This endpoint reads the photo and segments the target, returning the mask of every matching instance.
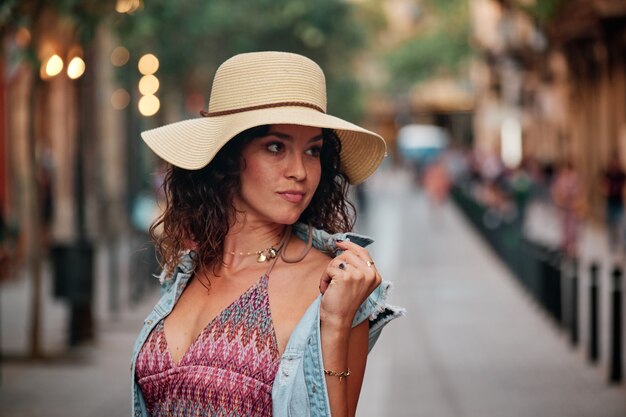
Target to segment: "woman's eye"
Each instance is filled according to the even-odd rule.
[[[276,153],[280,152],[281,149],[282,151],[283,146],[282,144],[277,142],[272,142],[274,143],[270,143],[267,147],[268,151],[273,152],[271,153]]]
[[[306,151],[307,153],[308,154],[315,157],[319,157],[321,152],[321,146],[316,146],[311,148]]]

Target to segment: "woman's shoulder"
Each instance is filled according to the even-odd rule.
[[[306,242],[295,236],[293,236],[290,240],[286,248],[285,257],[288,260],[298,260],[298,262],[293,262],[305,266],[309,269],[313,269],[328,264],[332,258],[331,253],[318,248],[314,245],[310,247]]]
[[[330,254],[321,251],[312,246],[304,260],[305,264],[308,264],[312,269],[316,269],[325,268],[328,264],[333,258]]]

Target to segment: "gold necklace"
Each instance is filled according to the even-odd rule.
[[[276,258],[278,253],[278,249],[274,247],[280,243],[280,241],[267,248],[259,250],[247,252],[237,252],[231,251],[227,253],[234,255],[244,256],[257,255],[257,262],[260,263]]]

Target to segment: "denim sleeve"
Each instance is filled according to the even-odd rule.
[[[389,305],[386,301],[390,289],[392,285],[387,281],[383,281],[361,305],[358,309],[352,324],[353,328],[367,319],[369,322],[369,338],[368,353],[372,349],[378,339],[383,328],[391,321],[406,314],[406,310],[403,308]]]
[[[368,352],[372,349],[385,325],[395,318],[405,315],[406,311],[402,308],[388,305],[386,301],[391,286],[391,282],[383,281],[361,305],[358,310],[353,321],[353,327],[368,319],[370,323],[369,330],[369,345]],[[306,242],[310,231],[313,246],[319,250],[326,253],[331,256],[337,256],[343,252],[337,247],[336,242],[340,240],[350,241],[364,247],[368,246],[375,241],[367,236],[351,232],[345,233],[330,234],[322,230],[311,228],[307,225],[299,223],[294,226],[293,230],[297,236]]]
[[[180,277],[186,278],[193,273],[193,259],[194,253],[191,251],[185,251],[180,254],[179,262],[173,272],[163,269],[161,273],[157,278],[159,279],[161,291],[161,296],[168,292],[173,285],[175,285]]]

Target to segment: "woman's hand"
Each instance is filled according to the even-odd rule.
[[[332,260],[327,267],[321,279],[320,286],[320,291],[323,295],[321,306],[321,322],[339,327],[350,328],[357,309],[380,283],[381,279],[367,250],[356,244],[348,241],[337,241],[337,247],[345,252]]]

